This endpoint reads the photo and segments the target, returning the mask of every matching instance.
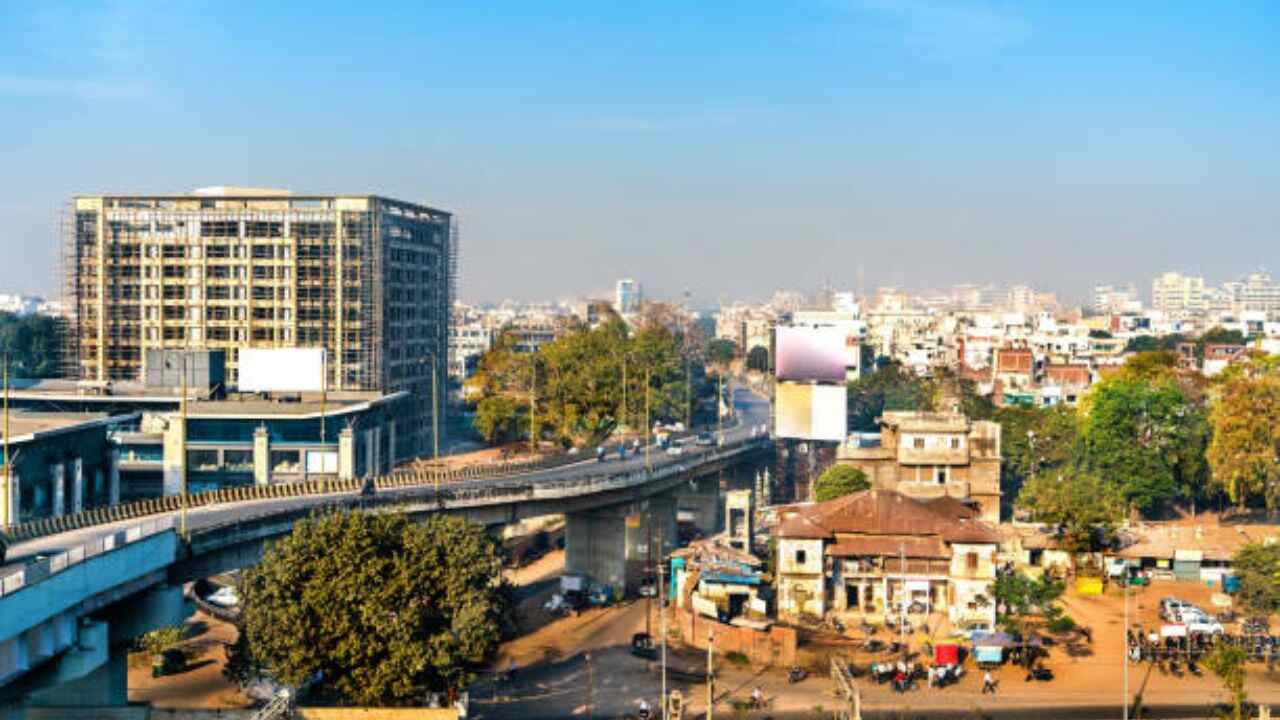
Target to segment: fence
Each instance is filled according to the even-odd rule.
[[[170,515],[148,521],[113,534],[102,536],[54,555],[32,562],[0,579],[0,597],[12,594],[25,587],[38,583],[68,568],[96,556],[156,534],[173,529],[174,519]]]

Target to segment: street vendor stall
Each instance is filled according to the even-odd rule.
[[[973,641],[974,657],[979,666],[998,665],[1004,661],[1004,649],[1014,647],[1019,644],[1008,633],[998,632],[974,634]]]

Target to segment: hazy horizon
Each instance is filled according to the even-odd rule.
[[[615,278],[636,277],[651,296],[676,298],[687,287],[699,307],[727,299],[766,297],[774,289],[857,288],[860,265],[868,294],[882,284],[918,290],[968,283],[1023,284],[1078,300],[1096,283],[1134,283],[1145,298],[1153,276],[1169,269],[1204,275],[1214,285],[1265,266],[1280,274],[1280,4],[1160,4],[1158,14],[1109,3],[934,2],[922,0],[800,0],[711,6],[504,3],[453,7],[316,5],[255,7],[245,10],[142,2],[7,4],[0,10],[0,247],[13,259],[0,268],[0,291],[50,293],[55,286],[56,210],[77,192],[178,192],[220,184],[287,188],[299,193],[377,193],[457,212],[461,227],[460,297],[467,300],[553,300],[610,289]]]

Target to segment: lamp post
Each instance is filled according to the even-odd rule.
[[[714,654],[714,631],[709,631],[708,635],[707,654],[707,705],[706,720],[713,720],[714,698],[714,683],[715,679],[713,662]]]

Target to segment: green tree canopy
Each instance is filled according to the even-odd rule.
[[[1239,597],[1245,605],[1259,613],[1269,614],[1280,610],[1280,545],[1273,544],[1251,543],[1238,550],[1232,561],[1233,572],[1240,578],[1240,588]]]
[[[1008,630],[1022,634],[1027,615],[1039,615],[1050,621],[1062,613],[1055,603],[1065,590],[1064,582],[1042,578],[1037,580],[1020,573],[1004,573],[998,575],[992,590],[1001,613],[1000,621]]]
[[[1229,366],[1214,381],[1217,399],[1210,407],[1208,422],[1213,430],[1207,454],[1214,482],[1225,491],[1228,497],[1242,508],[1249,497],[1262,497],[1269,511],[1275,509],[1280,492],[1280,358],[1251,354],[1242,363]]]
[[[694,349],[664,323],[653,321],[633,332],[622,320],[611,319],[592,329],[582,325],[572,326],[534,353],[518,353],[513,339],[505,335],[479,360],[476,373],[467,384],[476,401],[475,429],[488,442],[501,442],[529,435],[531,422],[540,440],[550,436],[565,444],[584,444],[604,438],[622,423],[638,429],[645,425],[647,399],[652,421],[685,421],[713,391],[700,361],[691,355]]]
[[[1190,403],[1175,380],[1167,377],[1148,380],[1125,372],[1104,379],[1093,387],[1083,403],[1080,430],[1081,461],[1084,467],[1117,484],[1127,501],[1146,512],[1162,509],[1173,499],[1196,489],[1204,476],[1204,445],[1207,440],[1207,427],[1204,412]]]
[[[326,515],[299,522],[289,536],[269,547],[260,563],[245,572],[240,585],[243,641],[231,650],[237,664],[243,668],[245,652],[269,675],[294,688],[319,677],[318,688],[341,704],[376,706],[416,705],[422,702],[426,693],[460,688],[471,679],[472,669],[490,657],[498,643],[508,595],[500,582],[500,562],[495,545],[482,528],[454,517],[438,516],[418,525],[401,516],[358,512]]]
[[[738,355],[738,347],[733,341],[722,338],[712,338],[707,342],[704,353],[707,362],[725,369]]]
[[[878,428],[876,420],[885,410],[930,410],[934,408],[935,389],[928,381],[904,369],[899,362],[890,361],[880,365],[872,371],[861,375],[857,380],[848,384],[848,423],[851,430],[874,433]]]
[[[825,470],[814,483],[813,492],[816,502],[823,502],[871,488],[865,473],[861,470],[847,465],[833,465]]]
[[[1119,487],[1094,474],[1067,469],[1063,471],[1039,472],[1024,483],[1016,501],[1016,507],[1030,515],[1033,520],[1053,526],[1068,548],[1077,551],[1094,550],[1108,539],[1114,527],[1125,515],[1125,499]]]
[[[10,378],[41,378],[56,377],[60,369],[61,348],[59,340],[59,320],[45,315],[32,315],[20,316],[10,313],[0,313],[0,351],[9,355]]]
[[[1001,425],[1002,491],[1010,498],[1015,498],[1026,479],[1037,473],[1053,474],[1075,463],[1078,438],[1078,423],[1074,409],[1062,404],[1048,408],[1020,405],[1003,406],[994,412],[992,419]]]

